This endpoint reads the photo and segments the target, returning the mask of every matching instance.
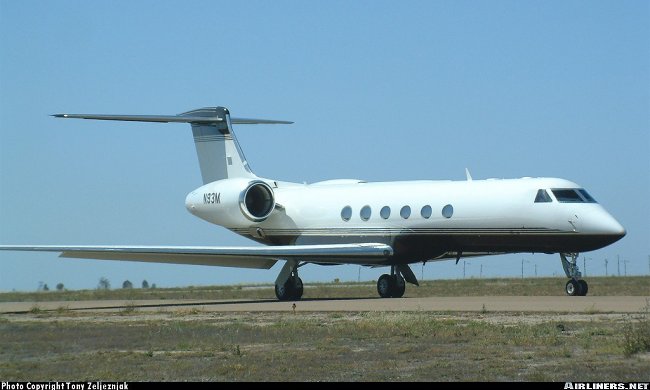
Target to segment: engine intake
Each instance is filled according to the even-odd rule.
[[[275,207],[275,200],[273,190],[269,185],[262,181],[255,181],[250,183],[246,189],[241,192],[239,202],[240,208],[246,218],[254,222],[261,222],[267,219]]]

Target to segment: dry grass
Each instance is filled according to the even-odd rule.
[[[275,298],[273,285],[254,285],[248,286],[236,285],[234,286],[210,286],[146,289],[131,289],[34,292],[14,292],[0,293],[0,301],[5,302],[32,301],[36,302],[45,301],[109,300],[176,299],[254,299]],[[420,287],[409,285],[406,291],[405,297],[456,296],[483,296],[496,295],[525,296],[529,295],[544,296],[564,295],[565,278],[544,278],[472,279],[423,281]],[[650,296],[650,276],[632,276],[628,277],[588,277],[590,295],[619,295]],[[376,297],[375,281],[358,283],[314,283],[305,285],[305,298]]]
[[[134,303],[115,313],[92,313],[69,310],[65,305],[46,313],[36,303],[28,313],[0,315],[0,379],[5,380],[110,380],[285,381],[337,381],[342,380],[397,381],[401,380],[428,381],[499,381],[504,380],[650,382],[650,322],[647,315],[633,317],[600,313],[591,309],[582,314],[535,314],[482,312],[459,314],[423,312],[373,313],[222,313],[186,308],[154,313],[137,310]],[[229,286],[175,289],[92,291],[71,291],[58,293],[0,294],[1,301],[99,299],[179,299],[273,298],[271,286],[250,288]],[[409,296],[493,295],[560,295],[564,284],[561,278],[432,281],[406,291]],[[650,295],[650,277],[590,278],[590,293],[597,295]],[[306,288],[305,297],[375,297],[374,284],[313,285]]]
[[[629,357],[639,353],[646,353],[650,352],[650,299],[648,299],[646,304],[645,311],[641,314],[628,319],[623,329],[623,348],[625,356]]]
[[[600,319],[596,316],[587,321],[571,321],[571,317],[550,316],[545,320],[528,323],[499,320],[504,314],[477,313],[462,315],[427,313],[315,313],[309,314],[247,313],[234,315],[184,312],[182,317],[169,313],[158,313],[156,320],[136,314],[125,317],[120,313],[103,316],[100,322],[94,313],[62,313],[47,317],[30,314],[6,316],[0,323],[0,375],[5,380],[186,380],[317,381],[360,380],[383,381],[406,380],[443,380],[650,381],[649,354],[639,354],[626,358],[624,347],[625,320]]]

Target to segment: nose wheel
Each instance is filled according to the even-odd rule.
[[[571,279],[566,283],[565,290],[566,294],[570,296],[586,296],[588,291],[588,285],[586,281],[580,280]]]
[[[588,292],[588,285],[586,281],[581,279],[581,280],[578,281],[581,291],[581,295],[584,296],[586,296]]]

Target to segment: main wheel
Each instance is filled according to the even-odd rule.
[[[400,298],[404,295],[406,286],[405,284],[405,280],[399,275],[394,275],[393,287],[393,291],[392,292],[391,297],[396,298]]]
[[[299,277],[295,276],[290,278],[286,281],[284,285],[275,285],[275,293],[278,300],[283,301],[294,300],[298,300],[302,297],[303,293],[303,282]]]
[[[379,277],[377,284],[377,290],[380,297],[385,298],[389,298],[392,296],[393,286],[394,282],[390,275],[384,274]]]
[[[293,297],[292,285],[291,285],[288,280],[285,284],[281,285],[275,285],[275,293],[278,300],[283,301],[287,301],[292,299]]]
[[[294,293],[295,298],[294,299],[298,300],[302,298],[303,292],[303,283],[300,277],[295,277],[294,283],[295,295]]]
[[[588,286],[587,282],[581,279],[581,280],[578,281],[578,283],[580,287],[580,295],[582,296],[586,296],[588,292]]]
[[[579,282],[574,279],[570,279],[566,284],[565,289],[567,295],[572,296],[580,295],[580,286]]]

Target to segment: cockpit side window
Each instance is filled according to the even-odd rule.
[[[536,196],[535,201],[535,203],[545,203],[552,202],[551,198],[545,189],[539,189]]]

